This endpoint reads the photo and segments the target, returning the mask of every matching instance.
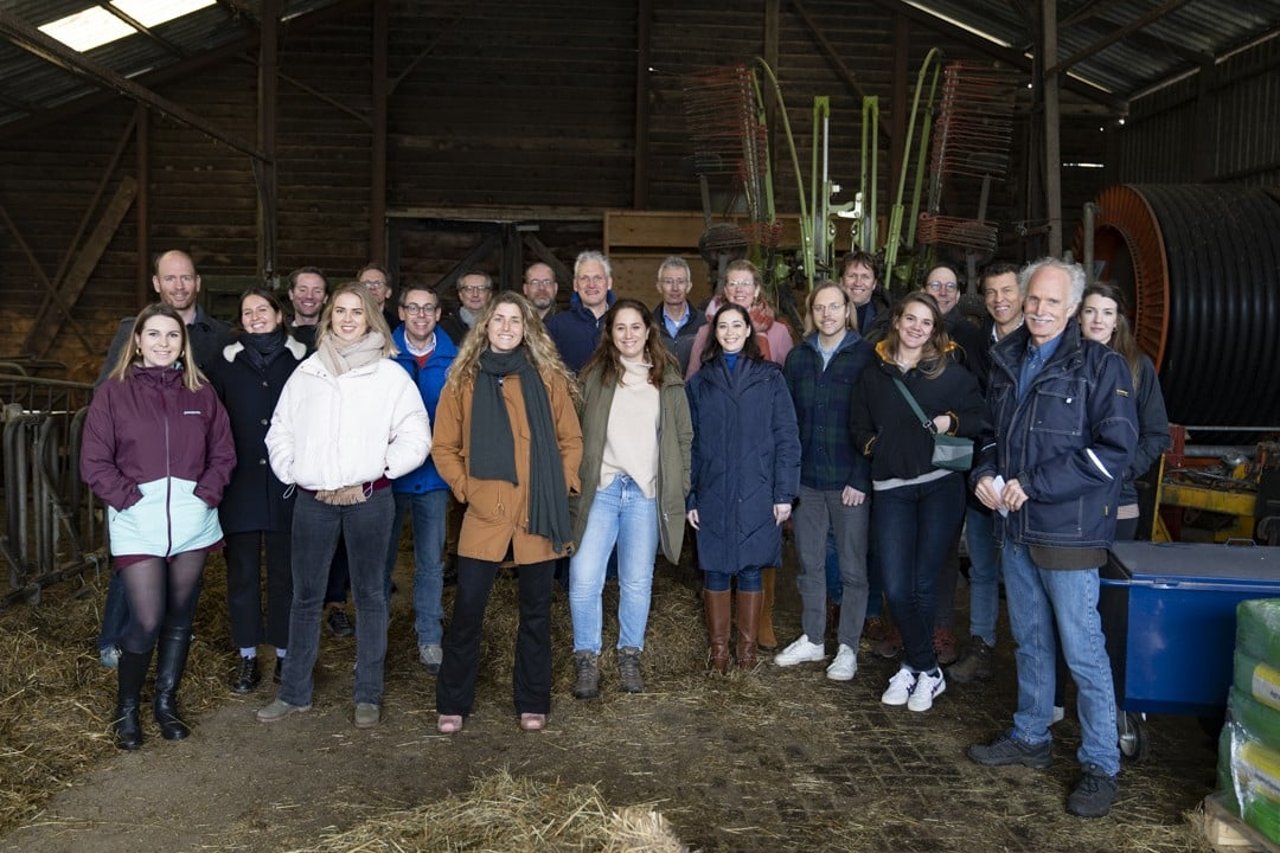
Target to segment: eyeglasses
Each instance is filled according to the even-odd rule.
[[[661,278],[661,285],[668,287],[678,286],[683,287],[689,283],[689,279],[685,278]]]
[[[949,281],[931,281],[926,284],[926,289],[931,292],[944,292],[953,293],[958,291],[958,283]]]
[[[381,280],[368,280],[361,282],[367,289],[374,289],[386,287],[386,282]]]
[[[402,310],[407,314],[414,315],[423,315],[433,313],[438,310],[439,305],[429,304],[425,304],[409,303],[402,306]]]
[[[754,280],[744,280],[742,281],[730,281],[725,284],[726,289],[751,289],[756,286]]]
[[[489,286],[479,285],[467,285],[458,287],[459,292],[471,294],[478,294],[487,292],[491,289]]]
[[[557,284],[555,279],[531,279],[526,282],[529,287],[553,287]]]

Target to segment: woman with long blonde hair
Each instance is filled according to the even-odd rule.
[[[433,456],[437,470],[466,509],[458,544],[458,575],[453,615],[437,682],[438,731],[448,734],[460,731],[473,706],[485,609],[500,565],[514,562],[518,574],[520,614],[513,682],[514,704],[523,731],[542,731],[550,708],[551,680],[550,612],[555,561],[572,549],[568,494],[580,492],[578,472],[582,454],[582,434],[574,407],[575,386],[534,307],[518,293],[500,292],[481,312],[472,333],[463,342],[438,403]]]

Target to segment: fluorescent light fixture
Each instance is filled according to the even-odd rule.
[[[149,28],[183,16],[215,4],[217,0],[112,0],[111,5],[142,25]]]
[[[1064,162],[1062,166],[1069,168],[1075,168],[1098,169],[1105,168],[1105,164],[1101,163],[1087,162]]]
[[[79,52],[84,52],[137,32],[134,28],[101,7],[95,6],[38,27],[40,31]]]

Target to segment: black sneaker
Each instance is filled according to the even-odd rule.
[[[233,693],[244,695],[253,692],[258,686],[260,682],[260,672],[257,658],[240,656],[235,675],[230,684],[230,688]]]
[[[597,655],[588,651],[575,652],[575,677],[574,696],[579,699],[587,699],[596,698],[599,694],[599,687],[600,675]]]
[[[1013,738],[1007,731],[988,744],[973,744],[967,750],[968,757],[976,763],[987,766],[1021,765],[1037,769],[1047,769],[1051,764],[1052,743],[1048,742],[1038,745],[1030,745]]]
[[[1076,816],[1087,818],[1100,818],[1108,814],[1118,795],[1118,784],[1116,776],[1106,774],[1098,765],[1090,763],[1084,766],[1083,774],[1068,798],[1067,807],[1068,812]]]
[[[336,637],[345,638],[354,636],[355,630],[345,611],[342,607],[332,607],[330,611],[327,621],[329,629],[332,635]]]
[[[640,665],[641,649],[629,646],[618,651],[617,663],[619,675],[620,690],[625,693],[643,693],[645,689]]]
[[[947,669],[947,676],[957,683],[969,683],[976,680],[989,680],[993,674],[992,661],[993,649],[977,636],[971,638],[959,660]]]

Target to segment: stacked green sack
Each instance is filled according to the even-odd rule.
[[[1242,601],[1237,608],[1237,630],[1233,685],[1229,698],[1227,723],[1223,729],[1219,746],[1219,777],[1220,799],[1226,807],[1271,840],[1280,842],[1280,599]]]

